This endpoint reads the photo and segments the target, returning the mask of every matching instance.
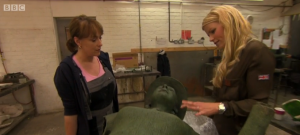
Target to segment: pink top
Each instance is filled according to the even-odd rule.
[[[82,66],[75,57],[74,55],[73,58],[73,59],[78,66],[81,70],[83,75],[85,78],[87,82],[89,82],[93,80],[102,76],[105,72],[101,63],[100,62],[99,58],[95,56],[95,57],[97,60],[99,64],[100,69],[99,70],[99,74],[96,76],[89,74],[86,70],[82,68]]]

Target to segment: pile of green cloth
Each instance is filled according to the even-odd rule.
[[[109,117],[106,117],[107,124],[104,133],[104,135],[198,135],[192,128],[177,116],[175,115],[159,111],[155,109],[148,109],[136,107],[126,107],[122,109],[114,116],[110,115]]]

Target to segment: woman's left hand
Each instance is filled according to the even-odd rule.
[[[219,112],[219,104],[221,103],[213,103],[199,102],[195,102],[183,100],[182,103],[181,108],[185,108],[185,107],[189,109],[197,111],[196,116],[202,115],[209,116],[216,114]]]

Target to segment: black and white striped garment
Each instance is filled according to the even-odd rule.
[[[86,83],[89,91],[91,100],[90,109],[91,109],[93,118],[89,121],[89,123],[90,135],[102,135],[104,128],[104,116],[113,113],[113,98],[115,91],[116,85],[116,81],[113,75],[108,69],[107,67],[103,67],[105,72],[102,76]]]

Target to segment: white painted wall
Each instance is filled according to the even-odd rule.
[[[130,48],[139,48],[139,40],[138,7],[137,3],[124,3],[102,2],[91,1],[87,2],[79,1],[15,1],[1,0],[0,4],[2,8],[4,4],[26,4],[26,11],[22,12],[8,12],[0,11],[0,45],[4,53],[6,69],[10,72],[23,72],[31,78],[36,80],[35,87],[35,96],[39,113],[53,112],[62,109],[61,101],[57,94],[53,81],[53,77],[55,70],[59,63],[57,47],[57,39],[53,17],[70,17],[85,14],[89,16],[96,16],[97,20],[103,25],[104,29],[103,44],[103,50],[110,53],[130,51]],[[141,6],[142,47],[178,46],[167,42],[163,45],[158,45],[155,41],[156,37],[168,40],[168,8],[166,3],[159,4],[143,3]],[[204,37],[208,39],[205,33],[201,29],[202,18],[207,14],[213,5],[189,5],[171,4],[171,39],[179,39],[181,34],[181,29],[190,29],[195,40]],[[254,15],[253,31],[259,38],[261,29],[265,27],[272,28],[276,28],[284,23],[284,33],[288,33],[289,25],[289,18],[280,18],[281,8],[277,8],[264,12],[253,12],[271,8],[269,7],[244,7],[255,11],[251,11],[238,7],[244,16],[250,15]],[[266,0],[263,2],[243,2],[254,4],[278,4],[284,0]],[[205,41],[205,45],[213,45],[206,41]],[[185,46],[199,46],[197,44]],[[2,64],[0,70],[3,70]]]

